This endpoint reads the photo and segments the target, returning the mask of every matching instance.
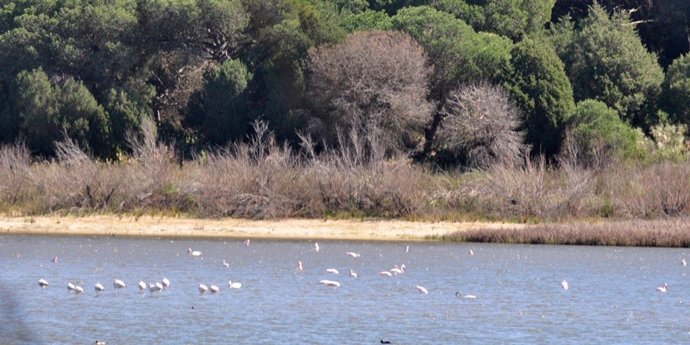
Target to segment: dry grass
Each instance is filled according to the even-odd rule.
[[[453,241],[508,243],[537,244],[601,245],[618,246],[686,247],[690,247],[690,220],[684,217],[668,220],[655,220],[651,221],[635,220],[599,223],[543,224],[535,225],[518,229],[480,229],[457,232],[444,236],[443,239]]]
[[[65,213],[74,214],[112,212],[119,213],[182,213],[206,217],[238,217],[256,219],[347,217],[370,217],[433,220],[509,220],[523,223],[605,218],[626,219],[665,219],[690,216],[690,164],[662,162],[649,165],[616,163],[593,169],[563,160],[557,169],[540,159],[517,166],[500,166],[469,172],[438,172],[414,163],[403,154],[391,159],[374,137],[360,138],[355,131],[340,138],[339,150],[327,149],[318,154],[309,139],[304,137],[302,150],[277,144],[265,124],[256,123],[254,137],[246,143],[240,144],[181,163],[171,148],[158,142],[152,125],[132,142],[133,156],[119,162],[104,162],[91,159],[71,141],[59,143],[55,160],[33,162],[25,146],[0,147],[0,211],[27,214]]]

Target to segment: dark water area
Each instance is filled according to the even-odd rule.
[[[392,243],[344,241],[319,241],[320,252],[314,250],[314,241],[252,241],[248,247],[243,241],[14,236],[0,236],[0,344],[90,344],[99,339],[111,344],[201,344],[378,344],[382,338],[394,344],[681,344],[690,343],[690,268],[680,264],[683,258],[690,260],[688,249],[546,246],[441,243],[408,243]],[[140,291],[136,285],[140,280],[153,283],[169,278],[170,287],[159,292]],[[218,285],[219,293],[201,295],[197,289],[199,283]],[[389,277],[378,275],[382,271],[405,264],[406,272]],[[78,295],[65,289],[68,281],[83,286],[85,292]],[[318,283],[324,279],[339,281],[341,287],[327,287]],[[115,291],[112,280],[121,278],[128,287]],[[228,289],[228,280],[243,283],[240,289]],[[476,295],[476,299],[456,298],[457,292]],[[187,254],[188,247],[203,252],[198,258]],[[102,294],[93,290],[96,283],[102,283],[106,289]],[[655,289],[665,282],[669,285],[666,294]],[[43,289],[37,285],[41,277],[51,285]],[[332,267],[341,272],[337,275],[325,272]],[[298,261],[303,261],[303,272],[296,271]],[[427,288],[428,294],[419,293],[417,285]],[[562,280],[568,280],[569,290],[561,288]],[[355,258],[345,254],[349,251],[362,254]],[[357,279],[348,274],[350,269],[358,273]]]

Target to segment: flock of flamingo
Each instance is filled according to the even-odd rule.
[[[163,277],[161,281],[147,283],[143,281],[139,281],[137,285],[139,290],[142,292],[148,291],[154,293],[167,289],[171,284],[169,279]],[[404,274],[406,269],[406,264],[395,265],[389,269],[378,272],[379,276],[389,277]],[[198,292],[202,295],[208,293],[214,294],[219,292],[220,288],[217,285],[200,283],[197,288]],[[69,293],[82,294],[85,290],[79,283],[68,282],[66,286]],[[319,280],[319,284],[331,287],[340,287],[341,283],[339,281],[328,279]],[[112,284],[114,290],[126,289],[127,285],[122,279],[115,279]],[[192,257],[198,258],[202,257],[203,252],[189,248],[186,253]],[[106,291],[105,286],[98,281],[93,287],[95,292],[100,294]],[[229,289],[241,289],[242,283],[230,280],[227,285]],[[40,278],[37,283],[42,289],[46,288],[51,284],[44,278]],[[465,295],[460,291],[456,293],[456,297],[470,299],[475,299],[476,295]],[[416,285],[415,287],[419,293],[428,294],[428,290],[424,286]],[[340,273],[336,268],[328,268],[324,272],[334,275],[339,275]],[[362,257],[358,252],[348,251],[345,254],[353,258],[357,258]],[[301,260],[297,262],[296,272],[303,272],[303,263]],[[349,269],[349,276],[353,278],[357,278],[359,274],[352,269]],[[318,242],[314,242],[314,251],[319,253],[320,249]],[[226,268],[230,265],[225,259],[221,262]],[[54,257],[51,261],[58,264],[58,257]],[[243,243],[248,246],[252,243],[249,239]],[[405,253],[410,251],[409,245],[405,249]],[[474,251],[470,250],[470,255],[474,255]]]
[[[148,283],[140,280],[137,285],[140,291],[147,291],[154,293],[167,289],[171,283],[165,276],[161,281]],[[378,276],[389,277],[404,274],[406,270],[406,264],[396,264],[392,268],[380,271]],[[219,292],[220,288],[217,285],[200,283],[197,288],[198,292],[202,295],[208,293],[214,294]],[[76,283],[68,282],[66,286],[68,291],[75,294],[79,294],[84,293],[84,288]],[[341,283],[339,281],[328,279],[319,280],[319,284],[330,287],[340,287]],[[478,296],[471,294],[465,294],[461,291],[457,291],[454,297],[466,299],[476,299]],[[115,279],[112,284],[115,290],[126,288],[126,283],[120,279]],[[107,289],[99,281],[93,286],[95,293],[102,293]],[[241,289],[242,283],[230,280],[227,285],[229,289]],[[201,257],[203,252],[187,248],[187,254],[192,257]],[[39,278],[38,284],[42,289],[49,287],[49,282],[43,278]],[[423,285],[416,285],[415,287],[418,292],[422,294],[429,294],[428,290]],[[669,290],[667,283],[664,283],[655,290],[661,293],[665,293]],[[328,268],[324,272],[334,275],[340,275],[339,269],[334,268]],[[358,252],[347,251],[345,254],[353,258],[358,258],[361,256]],[[569,284],[565,279],[561,281],[560,285],[563,290],[569,290]],[[297,262],[296,272],[303,272],[303,263],[301,260]],[[349,269],[349,276],[353,278],[357,278],[359,274],[352,269]],[[320,245],[315,241],[314,246],[314,252],[320,252]],[[225,260],[221,263],[227,268],[230,264]],[[470,248],[468,252],[470,256],[474,255],[474,251]],[[249,239],[243,243],[248,246],[252,243]],[[680,263],[685,267],[687,263],[684,258]],[[58,258],[54,257],[51,261],[58,264]],[[409,252],[410,248],[408,245],[404,252]]]

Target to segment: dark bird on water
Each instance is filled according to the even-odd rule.
[[[383,344],[391,344],[391,342],[389,341],[380,340],[380,343]]]

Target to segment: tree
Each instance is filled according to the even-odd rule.
[[[244,64],[237,60],[230,60],[209,72],[202,92],[196,96],[191,107],[191,114],[188,118],[189,124],[199,128],[203,136],[209,143],[217,145],[224,145],[231,141],[241,140],[251,127],[251,120],[250,113],[246,107],[246,97],[244,93],[253,76]]]
[[[433,0],[432,6],[450,13],[470,24],[475,30],[495,33],[518,41],[528,35],[542,30],[551,17],[551,12],[556,0],[485,0],[475,1],[453,0]]]
[[[466,83],[485,79],[494,82],[500,82],[504,76],[509,64],[511,41],[505,38],[490,33],[477,33],[467,24],[451,15],[426,6],[403,8],[393,19],[394,27],[411,35],[424,47],[435,67],[432,79],[432,98],[440,101],[444,99],[448,91],[456,87],[460,83]]]
[[[662,85],[662,94],[661,98],[663,107],[671,116],[673,120],[681,123],[690,124],[690,54],[686,54],[673,61],[666,73],[664,81]]]
[[[561,143],[564,126],[574,108],[573,92],[562,63],[552,46],[546,42],[539,42],[531,39],[527,39],[513,46],[511,53],[512,74],[506,86],[525,115],[524,123],[526,131],[527,142],[538,152],[548,155],[553,155],[557,153]]]
[[[465,157],[470,166],[485,168],[498,163],[513,165],[520,163],[526,150],[524,142],[524,134],[519,130],[522,126],[522,117],[518,108],[510,99],[508,94],[502,87],[483,82],[472,84],[465,84],[450,92],[442,110],[444,117],[436,136],[436,145],[441,149],[449,150],[456,156]]]
[[[609,163],[611,159],[621,159],[642,158],[645,153],[644,148],[640,143],[644,141],[643,135],[621,120],[616,111],[608,107],[605,103],[595,100],[585,100],[578,103],[574,112],[569,121],[567,132],[567,137],[571,145],[565,145],[571,152],[563,152],[574,157],[578,163],[590,166],[600,166]]]
[[[13,96],[14,109],[20,117],[20,131],[26,139],[29,146],[35,153],[49,156],[54,153],[54,142],[64,139],[65,135],[77,141],[82,148],[100,157],[110,157],[113,153],[110,138],[110,130],[107,115],[83,84],[70,78],[66,80],[60,85],[52,85],[46,73],[39,69],[29,72],[21,72],[16,78]]]
[[[618,111],[622,119],[634,126],[640,126],[647,129],[656,122],[656,103],[664,73],[656,60],[656,55],[649,53],[642,44],[634,26],[630,22],[628,14],[618,11],[610,17],[602,6],[595,3],[590,9],[589,16],[580,23],[581,28],[574,33],[572,42],[560,54],[566,63],[566,69],[572,83],[575,100],[594,99],[601,100],[610,107]]]
[[[381,11],[366,10],[360,13],[355,13],[347,15],[343,20],[342,25],[345,30],[349,32],[372,30],[393,30],[393,24],[391,18],[385,12]]]
[[[426,99],[428,92],[427,82],[430,71],[423,49],[409,36],[403,33],[386,31],[353,32],[342,44],[321,46],[310,51],[310,93],[314,102],[315,115],[323,121],[327,138],[333,138],[339,129],[345,131],[354,130],[364,135],[369,135],[376,130],[381,130],[382,140],[388,148],[400,148],[402,144],[417,144],[422,126],[430,119],[432,106]]]

